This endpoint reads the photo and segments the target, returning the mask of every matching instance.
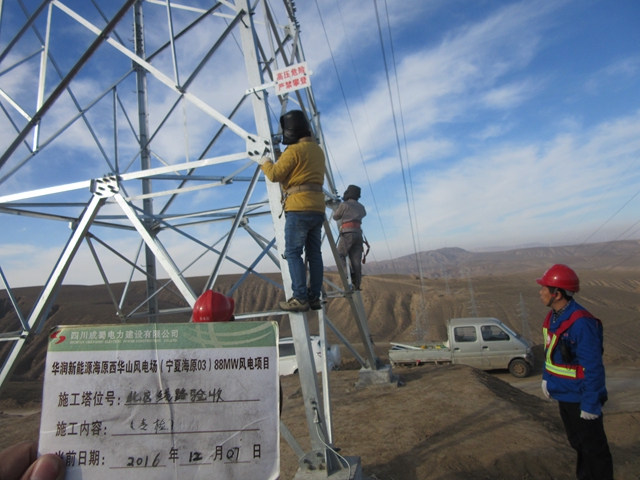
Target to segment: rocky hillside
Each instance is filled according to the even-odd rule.
[[[473,278],[470,290],[468,280],[450,280],[446,286],[444,280],[425,280],[421,286],[420,280],[407,276],[368,276],[364,278],[362,295],[373,340],[377,343],[406,340],[440,340],[446,337],[445,323],[448,318],[474,316],[470,295],[473,290],[477,316],[492,316],[500,319],[515,330],[528,334],[537,343],[541,342],[540,326],[545,310],[536,297],[538,289],[533,277],[524,275]],[[640,279],[637,275],[595,271],[585,276],[582,303],[605,322],[606,335],[605,344],[606,355],[612,360],[619,360],[640,358],[640,348],[627,338],[640,338]],[[42,332],[47,332],[52,326],[63,324],[103,324],[121,322],[104,286],[64,286]],[[285,297],[275,287],[250,279],[235,295],[237,313],[275,310],[277,302]],[[14,376],[14,380],[34,380],[42,377],[47,337],[42,333],[29,338],[21,354]],[[346,300],[341,298],[328,300],[327,315],[333,323],[351,342],[360,343],[360,337]],[[0,333],[16,330],[19,324],[7,298],[0,298]],[[33,288],[15,290],[22,312],[28,312],[35,300],[38,290]],[[280,322],[281,336],[291,335],[287,316],[272,316],[267,318]],[[175,321],[190,321],[187,314],[160,318],[162,322]],[[315,313],[309,313],[310,330],[317,333],[317,317]],[[223,278],[217,287],[223,291],[232,284],[233,278]],[[10,343],[5,342],[0,345],[0,355],[4,361]],[[124,309],[133,309],[138,305],[131,301]],[[171,299],[163,299],[165,308],[171,304]],[[330,339],[334,342],[338,340],[330,334]],[[135,285],[142,290],[145,285]],[[525,315],[521,311],[524,305]]]
[[[471,252],[458,248],[445,248],[397,258],[389,261],[372,262],[365,264],[365,272],[376,275],[387,274],[418,274],[420,266],[425,277],[432,278],[467,276],[467,272],[473,277],[491,275],[500,275],[542,269],[555,263],[564,263],[572,265],[576,270],[609,269],[619,270],[640,269],[640,241],[636,240],[567,246],[523,248],[504,251],[482,252]]]

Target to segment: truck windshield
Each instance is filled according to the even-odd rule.
[[[502,324],[501,323],[501,328],[502,328],[508,332],[508,333],[517,338],[520,338],[520,334],[517,333],[510,329],[506,325]]]

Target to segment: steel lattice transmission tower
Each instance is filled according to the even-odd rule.
[[[45,285],[30,313],[21,312],[11,289],[13,256],[0,255],[0,278],[19,320],[16,331],[0,334],[0,341],[12,344],[0,370],[0,387],[9,378],[26,339],[40,331],[66,274],[89,263],[96,267],[113,300],[115,322],[147,317],[151,323],[166,314],[182,314],[187,321],[198,294],[185,278],[207,273],[206,288],[213,288],[225,266],[244,273],[227,295],[231,295],[249,274],[281,286],[255,269],[263,261],[280,268],[285,295],[291,296],[289,271],[280,254],[284,245],[284,218],[281,214],[279,185],[265,180],[254,160],[265,153],[272,156],[277,146],[279,115],[292,108],[304,110],[326,154],[319,115],[311,87],[278,96],[273,72],[305,61],[293,1],[205,0],[57,0],[0,2],[0,211],[5,232],[10,232],[12,245],[45,244],[55,258],[37,267],[45,276],[32,280]],[[321,397],[309,341],[307,314],[290,314],[312,447],[306,453],[283,426],[283,433],[300,458],[301,468],[311,466],[323,477],[342,470],[328,445],[332,445],[328,374],[325,367]],[[377,365],[359,292],[352,292],[341,266],[342,287],[327,281],[327,296],[347,297],[366,353],[363,358],[329,321],[323,308],[319,315],[322,336],[328,324],[363,366],[363,371],[393,378],[389,368]],[[143,277],[146,282],[146,300],[136,309],[126,312],[123,306],[132,279]],[[329,205],[338,198],[328,160],[325,193]],[[173,293],[179,306],[162,310],[157,295],[164,291]],[[110,278],[127,282],[120,300],[110,286]],[[238,319],[282,314],[282,312],[243,312]],[[334,239],[325,223],[326,243],[337,259]]]

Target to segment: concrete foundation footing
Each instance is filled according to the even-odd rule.
[[[374,370],[363,368],[359,371],[359,379],[355,387],[362,387],[372,385],[397,385],[399,379],[398,375],[394,375],[392,370],[391,365],[385,365],[376,370]]]
[[[322,479],[335,480],[367,480],[363,477],[360,457],[343,457],[348,462],[349,466],[343,465],[343,469],[328,475],[327,472],[318,469],[312,470],[307,470],[299,469],[293,480],[318,480]]]

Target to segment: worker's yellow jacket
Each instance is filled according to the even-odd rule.
[[[325,173],[325,159],[323,151],[311,138],[307,139],[301,139],[298,143],[288,146],[275,164],[269,161],[260,167],[270,181],[281,183],[285,196],[285,212],[314,212],[325,213],[324,193],[320,191],[303,191],[286,194],[287,189],[295,186],[306,185],[323,185]]]

